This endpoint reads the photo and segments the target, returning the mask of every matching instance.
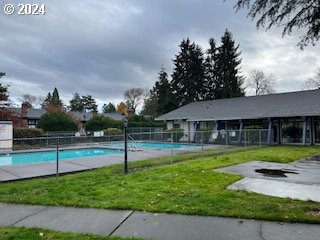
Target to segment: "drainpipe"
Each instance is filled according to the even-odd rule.
[[[271,143],[271,137],[272,133],[271,135],[272,127],[272,119],[270,118],[268,118],[268,145],[272,144]]]
[[[306,145],[306,139],[307,125],[307,121],[306,117],[303,117],[303,129],[302,144],[305,145]]]

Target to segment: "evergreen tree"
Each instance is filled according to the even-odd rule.
[[[5,86],[0,83],[0,107],[5,107],[9,106],[8,100],[9,100],[8,90],[8,86]],[[5,73],[0,72],[0,78],[6,75],[5,74]]]
[[[148,95],[144,102],[144,106],[140,114],[143,115],[149,115],[154,116],[158,115],[158,97],[155,91],[154,92],[155,86],[154,88],[150,90]]]
[[[175,56],[174,63],[174,71],[172,75],[172,88],[176,103],[177,106],[181,106],[198,100],[202,100],[204,96],[204,72],[203,55],[202,51],[200,47],[194,43],[191,43],[189,37],[187,40],[183,40],[180,46],[180,50],[179,54]]]
[[[70,103],[69,107],[68,107],[70,111],[74,111],[83,112],[84,110],[84,104],[82,99],[79,94],[80,93],[74,93],[72,98],[69,103]]]
[[[82,100],[84,107],[84,109],[90,112],[97,112],[98,110],[97,111],[98,105],[96,103],[95,99],[93,99],[91,95],[86,95],[88,96],[82,96]]]
[[[221,39],[221,45],[218,49],[215,65],[215,72],[216,76],[215,83],[215,90],[214,95],[216,99],[222,98],[226,98],[239,97],[244,95],[244,90],[242,86],[244,81],[242,75],[241,77],[239,73],[241,61],[239,49],[239,45],[236,46],[231,33],[227,29],[224,35]]]
[[[103,105],[102,110],[103,113],[114,113],[116,112],[116,108],[114,104],[110,102],[111,103],[105,104]]]
[[[207,100],[211,100],[215,98],[215,92],[216,72],[216,66],[215,64],[217,56],[217,49],[215,40],[212,38],[210,38],[209,41],[210,48],[208,49],[206,53],[207,55],[204,64],[205,69],[204,80],[204,99]]]
[[[54,88],[54,90],[52,94],[51,102],[49,103],[53,104],[60,105],[62,106],[62,102],[59,96],[59,94],[57,88]]]
[[[158,107],[157,111],[157,115],[161,115],[173,110],[177,107],[177,106],[174,101],[174,96],[173,96],[171,87],[170,83],[168,79],[168,75],[165,70],[163,66],[160,71],[158,80],[159,79],[155,84],[154,91],[157,97],[157,103]]]

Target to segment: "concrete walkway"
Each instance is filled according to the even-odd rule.
[[[4,204],[0,203],[0,226],[14,226],[37,227],[61,231],[84,233],[89,233],[107,236],[138,237],[146,239],[187,240],[204,240],[208,239],[231,240],[319,240],[320,232],[320,226],[311,224],[294,224],[251,220],[227,218],[179,215],[171,214],[161,214],[133,211],[121,211],[92,209],[56,207]]]

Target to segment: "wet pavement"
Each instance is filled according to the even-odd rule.
[[[243,190],[271,196],[301,200],[308,200],[320,202],[320,155],[315,155],[315,156],[287,164],[274,163],[259,161],[253,161],[224,168],[218,169],[216,171],[236,174],[244,176],[245,178],[229,186],[228,189],[233,190]]]

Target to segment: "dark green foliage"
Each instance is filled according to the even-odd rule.
[[[41,137],[43,135],[43,131],[42,129],[32,128],[14,128],[13,131],[13,138],[32,138]]]
[[[165,127],[166,124],[163,122],[155,121],[152,119],[146,118],[142,116],[134,115],[136,116],[128,117],[127,116],[128,122],[128,127]]]
[[[70,101],[69,109],[70,111],[74,111],[83,112],[84,110],[84,105],[83,101],[80,96],[79,93],[75,93],[74,92],[73,97]]]
[[[7,107],[9,104],[7,102],[9,99],[8,89],[8,85],[5,86],[0,83],[0,107]],[[0,72],[0,78],[6,75],[5,73]]]
[[[174,70],[172,76],[172,87],[173,93],[175,97],[175,101],[177,106],[182,106],[189,103],[203,99],[204,93],[204,63],[203,54],[200,46],[196,45],[195,43],[191,43],[189,37],[180,44],[180,51],[173,61],[174,63]]]
[[[103,105],[102,110],[103,113],[115,113],[117,111],[115,106],[114,104],[110,102],[111,103],[105,104]]]
[[[143,115],[147,115],[158,116],[166,113],[173,110],[177,107],[174,101],[174,96],[172,93],[172,91],[170,83],[168,79],[168,75],[164,68],[162,67],[160,72],[159,73],[158,81],[156,81],[155,85],[152,90],[150,90],[148,98],[145,100],[145,104],[144,108],[142,112]]]
[[[51,104],[62,105],[62,102],[59,96],[59,94],[57,88],[54,88],[54,90],[52,94],[52,97],[50,102]]]
[[[184,135],[184,130],[179,128],[175,128],[167,130],[168,135],[166,136],[168,136],[168,140],[172,140],[174,142],[179,142],[180,140]]]
[[[209,41],[210,48],[207,51],[207,56],[204,63],[205,72],[204,77],[205,78],[204,82],[204,87],[206,91],[204,91],[204,99],[206,100],[210,100],[215,99],[215,92],[216,88],[215,87],[217,75],[217,72],[215,62],[217,61],[217,57],[218,49],[217,49],[215,40],[212,38],[210,38]]]
[[[247,0],[237,0],[236,6],[237,10],[244,8],[249,8],[249,16],[253,19],[258,18],[257,27],[266,27],[269,29],[274,26],[284,26],[283,35],[290,35],[294,28],[301,29],[306,31],[303,36],[302,34],[301,41],[297,44],[302,48],[310,44],[314,45],[320,38],[320,0],[284,0],[280,1],[270,0],[257,0],[253,1]]]
[[[45,131],[76,131],[78,130],[78,126],[76,122],[74,121],[72,117],[71,117],[65,113],[61,112],[53,112],[51,113],[47,113],[41,116],[41,117],[37,126],[37,128],[41,128]]]
[[[122,128],[122,122],[118,121],[116,121],[108,117],[102,116],[96,116],[91,119],[85,124],[85,129],[88,131],[102,131],[103,129],[114,128]]]
[[[215,99],[228,98],[244,96],[244,90],[242,86],[244,81],[243,77],[239,75],[239,70],[241,62],[239,49],[239,45],[236,46],[231,33],[227,29],[224,35],[221,39],[221,45],[218,49],[217,56],[216,54],[215,69],[216,78],[215,81],[215,94],[214,92]]]
[[[95,99],[93,99],[91,95],[85,95],[87,96],[82,96],[82,102],[85,110],[91,112],[96,112],[98,111],[97,108],[98,107],[96,103]]]

